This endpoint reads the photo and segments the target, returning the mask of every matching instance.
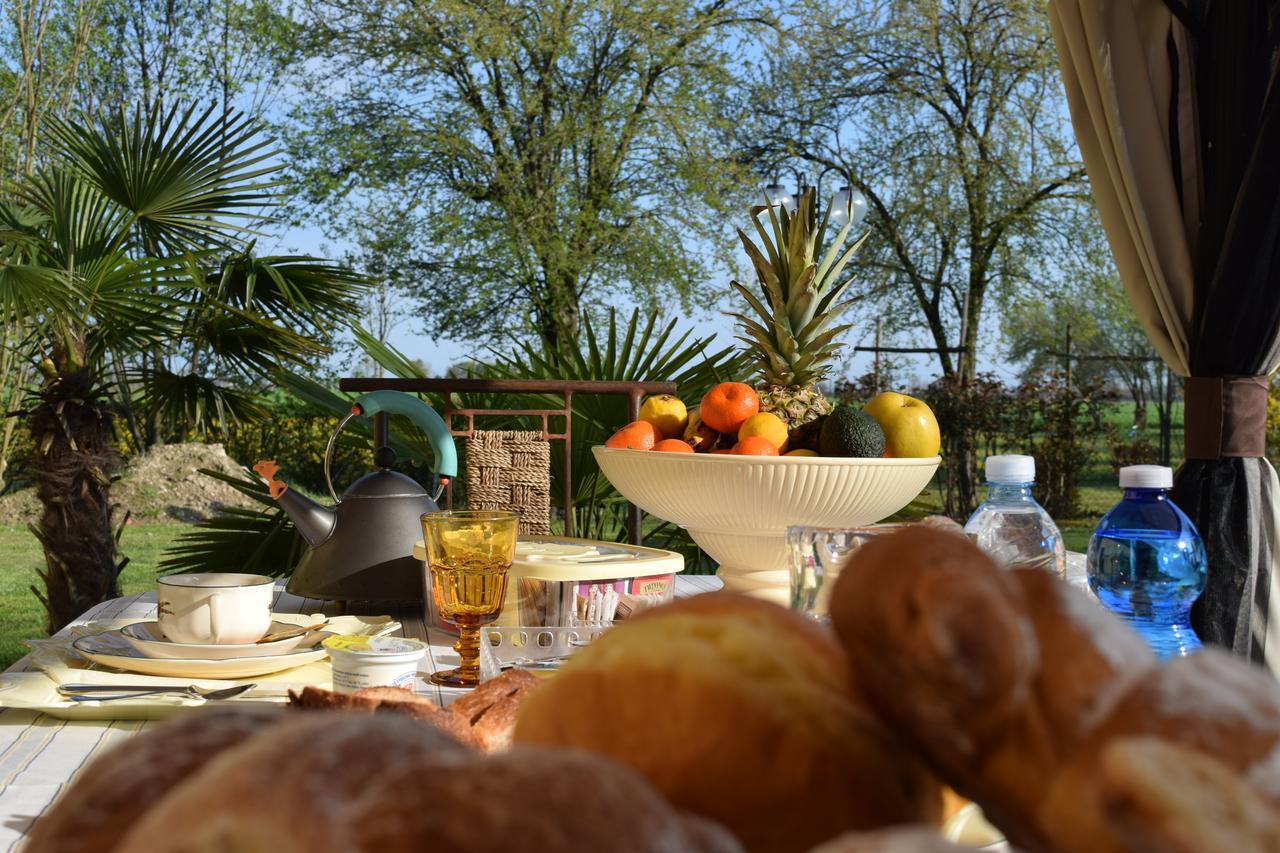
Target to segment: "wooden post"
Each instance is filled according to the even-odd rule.
[[[879,394],[882,388],[881,359],[882,336],[883,330],[883,315],[876,317],[876,327],[874,363],[874,391]]]

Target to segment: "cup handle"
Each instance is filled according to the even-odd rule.
[[[220,617],[220,596],[215,593],[207,598],[210,614],[210,627],[214,644],[221,642],[222,634],[219,627]]]

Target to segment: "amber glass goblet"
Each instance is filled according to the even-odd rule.
[[[504,511],[461,510],[432,512],[421,516],[428,562],[431,592],[438,614],[459,629],[459,638],[454,647],[460,658],[460,665],[455,669],[433,673],[429,680],[438,685],[473,688],[479,684],[480,627],[498,618],[504,602],[509,568],[514,558],[518,527],[517,514]]]

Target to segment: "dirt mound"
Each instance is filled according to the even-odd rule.
[[[235,476],[244,474],[241,466],[228,456],[220,444],[185,443],[158,447],[129,461],[111,490],[112,499],[119,507],[115,517],[118,523],[128,511],[133,522],[164,521],[194,522],[206,519],[220,509],[230,506],[253,507],[258,505],[226,484],[200,473],[198,469],[204,468]],[[23,524],[35,520],[39,513],[39,505],[31,488],[0,498],[0,524]]]

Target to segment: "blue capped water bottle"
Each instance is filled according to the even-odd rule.
[[[1203,647],[1190,624],[1190,608],[1206,585],[1206,557],[1203,543],[1191,520],[1168,498],[1173,484],[1172,469],[1163,466],[1140,465],[1121,468],[1119,478],[1124,498],[1102,518],[1088,546],[1088,582],[1102,604],[1129,621],[1161,658],[1183,655]]]
[[[988,487],[987,497],[965,524],[964,531],[972,540],[998,563],[1005,566],[1035,566],[1051,571],[1061,577],[1065,577],[1065,548],[1060,531],[1048,513],[1033,497],[1032,490],[1035,479],[1035,459],[1025,455],[995,455],[987,457],[984,468]]]

